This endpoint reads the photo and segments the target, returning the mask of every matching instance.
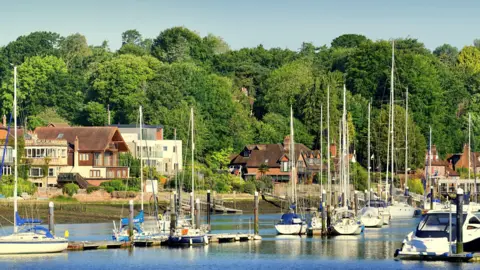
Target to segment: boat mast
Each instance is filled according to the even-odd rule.
[[[369,102],[368,107],[368,133],[367,138],[368,136],[368,140],[367,145],[368,143],[367,151],[368,163],[367,161],[368,173],[368,190],[370,193],[371,177],[371,148],[370,150],[371,144],[371,138],[370,130],[371,106],[371,102]],[[369,200],[368,207],[370,204],[370,196],[367,198],[365,198],[365,201]]]
[[[405,177],[404,192],[408,186],[408,143],[408,88],[407,86],[406,93],[406,97],[405,116]]]
[[[347,129],[346,104],[346,87],[344,83],[343,92],[343,142],[343,146],[342,151],[343,149],[342,157],[344,161],[342,165],[343,165],[343,184],[344,182],[343,190],[345,198],[343,198],[346,202],[346,197],[348,196],[347,192],[348,188],[347,184],[346,163],[348,162],[347,151],[347,142],[346,137],[347,133]],[[345,202],[343,200],[342,202],[342,206],[346,206]]]
[[[321,104],[321,112],[320,131],[320,196],[321,198],[323,187],[323,104]]]
[[[290,149],[291,167],[291,171],[292,191],[292,198],[293,202],[297,207],[296,188],[296,177],[295,173],[296,173],[295,152],[294,145],[295,147],[294,136],[293,115],[293,110],[291,105],[290,112]]]
[[[18,146],[17,135],[17,68],[18,67],[14,66],[14,101],[13,105],[14,109],[14,146],[15,148],[13,153],[14,159],[14,225],[14,233],[17,233],[18,230],[17,225],[16,214],[18,210],[17,193],[18,188],[18,184],[17,161],[17,150]]]
[[[468,151],[469,149],[468,158],[468,181],[466,185],[466,192],[469,192],[469,182],[471,178],[470,169],[471,171],[471,159],[472,155],[471,144],[471,115],[469,112],[468,117]]]
[[[175,204],[175,214],[178,214],[179,203],[178,203],[180,200],[180,193],[178,187],[178,182],[177,184],[178,178],[178,147],[177,140],[176,127],[174,130],[175,152],[175,163],[174,167],[175,171],[175,192],[177,192],[178,193],[176,201],[174,202]]]
[[[194,151],[195,147],[194,142],[194,117],[193,106],[191,109],[191,122],[192,126],[191,133],[191,149],[192,147],[191,154],[191,162],[192,166],[191,171],[192,176],[191,182],[192,180],[192,200],[193,204],[195,202],[194,191]],[[192,204],[191,208],[192,228],[195,228],[194,207]]]
[[[429,136],[429,152],[428,169],[428,175],[430,186],[431,187],[433,186],[433,182],[431,174],[432,171],[431,166],[432,154],[431,150],[432,140],[432,129],[430,125]],[[432,191],[431,197],[431,201],[433,201],[433,193]],[[431,210],[433,210],[432,208]]]
[[[392,116],[391,125],[392,125],[391,132],[391,186],[389,191],[394,191],[393,190],[394,180],[394,127],[394,77],[394,41],[392,41],[392,58],[391,79],[391,118]],[[390,192],[390,197],[393,199],[393,195],[392,192]],[[393,200],[392,201],[393,204]]]
[[[140,172],[141,192],[141,209],[143,212],[144,208],[144,192],[143,173],[143,131],[142,120],[143,116],[142,105],[140,105],[139,108],[139,118],[140,140]]]
[[[329,205],[333,204],[332,203],[331,196],[331,180],[330,161],[330,154],[331,156],[330,147],[330,98],[330,86],[328,86],[327,89],[327,148],[328,146],[327,153],[327,182],[328,188],[327,188],[329,192],[328,195],[329,201]]]

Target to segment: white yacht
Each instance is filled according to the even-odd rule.
[[[375,227],[379,228],[383,226],[389,224],[390,217],[390,213],[389,213],[385,202],[381,200],[370,200],[366,206],[360,210],[360,220],[364,225],[366,227]]]
[[[392,204],[387,207],[387,210],[390,215],[391,219],[401,219],[412,218],[415,214],[415,208],[408,204],[406,200],[408,199],[406,197],[398,201],[394,201]]]
[[[349,210],[345,207],[341,207],[334,210],[332,214],[332,222],[331,229],[332,234],[341,235],[356,235],[361,234],[362,230],[362,226],[355,218],[355,214],[353,210]]]
[[[397,250],[396,255],[406,256],[415,255],[429,256],[440,255],[450,252],[455,252],[456,248],[456,213],[452,211],[451,216],[449,210],[430,210],[425,216],[413,232],[408,234],[403,242],[401,250]],[[463,232],[463,241],[464,251],[469,252],[476,252],[480,251],[480,221],[479,217],[471,213],[463,211],[463,224],[461,224]],[[451,221],[451,230],[450,228]]]
[[[275,223],[275,228],[278,234],[289,235],[294,235],[305,234],[307,229],[307,224],[305,220],[304,220],[296,214],[295,214],[292,209],[291,212],[283,214],[280,221],[276,224]]]

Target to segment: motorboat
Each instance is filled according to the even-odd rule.
[[[414,231],[410,232],[403,241],[402,248],[396,251],[396,255],[407,256],[417,255],[424,256],[436,256],[456,251],[456,229],[457,225],[455,212],[447,210],[430,210],[420,222]],[[470,212],[463,211],[463,224],[461,224],[463,236],[463,247],[465,252],[476,252],[480,251],[480,218]]]
[[[345,207],[334,209],[332,216],[332,224],[330,228],[331,233],[337,235],[356,235],[361,234],[363,230],[363,226],[360,222],[356,220],[355,215],[355,211],[349,210]]]

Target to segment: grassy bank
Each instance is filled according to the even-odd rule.
[[[128,202],[93,202],[89,203],[77,202],[55,202],[55,222],[59,224],[64,223],[91,223],[110,222],[113,220],[119,220],[119,218],[128,216]],[[18,206],[19,212],[22,217],[30,217],[39,218],[46,222],[48,217],[48,201],[21,201]],[[13,202],[0,202],[0,226],[7,226],[12,225],[13,219]],[[223,204],[227,207],[235,207],[244,211],[245,214],[253,213],[253,200],[243,198],[234,200],[225,199]],[[277,213],[282,210],[274,204],[260,200],[260,213]],[[145,204],[144,209],[146,214],[151,215],[154,211],[152,204]],[[161,213],[167,208],[167,202],[159,202],[159,212]],[[135,212],[137,213],[141,208],[140,203],[135,203]]]

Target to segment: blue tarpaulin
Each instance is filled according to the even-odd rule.
[[[26,224],[38,224],[42,223],[42,220],[36,219],[25,219],[20,217],[20,216],[17,211],[15,214],[16,216],[16,222],[17,226],[22,226]]]
[[[144,221],[144,213],[143,211],[144,210],[140,211],[138,215],[134,217],[133,222],[134,223],[143,223]],[[129,218],[122,218],[121,221],[122,225],[128,225],[129,223]]]

